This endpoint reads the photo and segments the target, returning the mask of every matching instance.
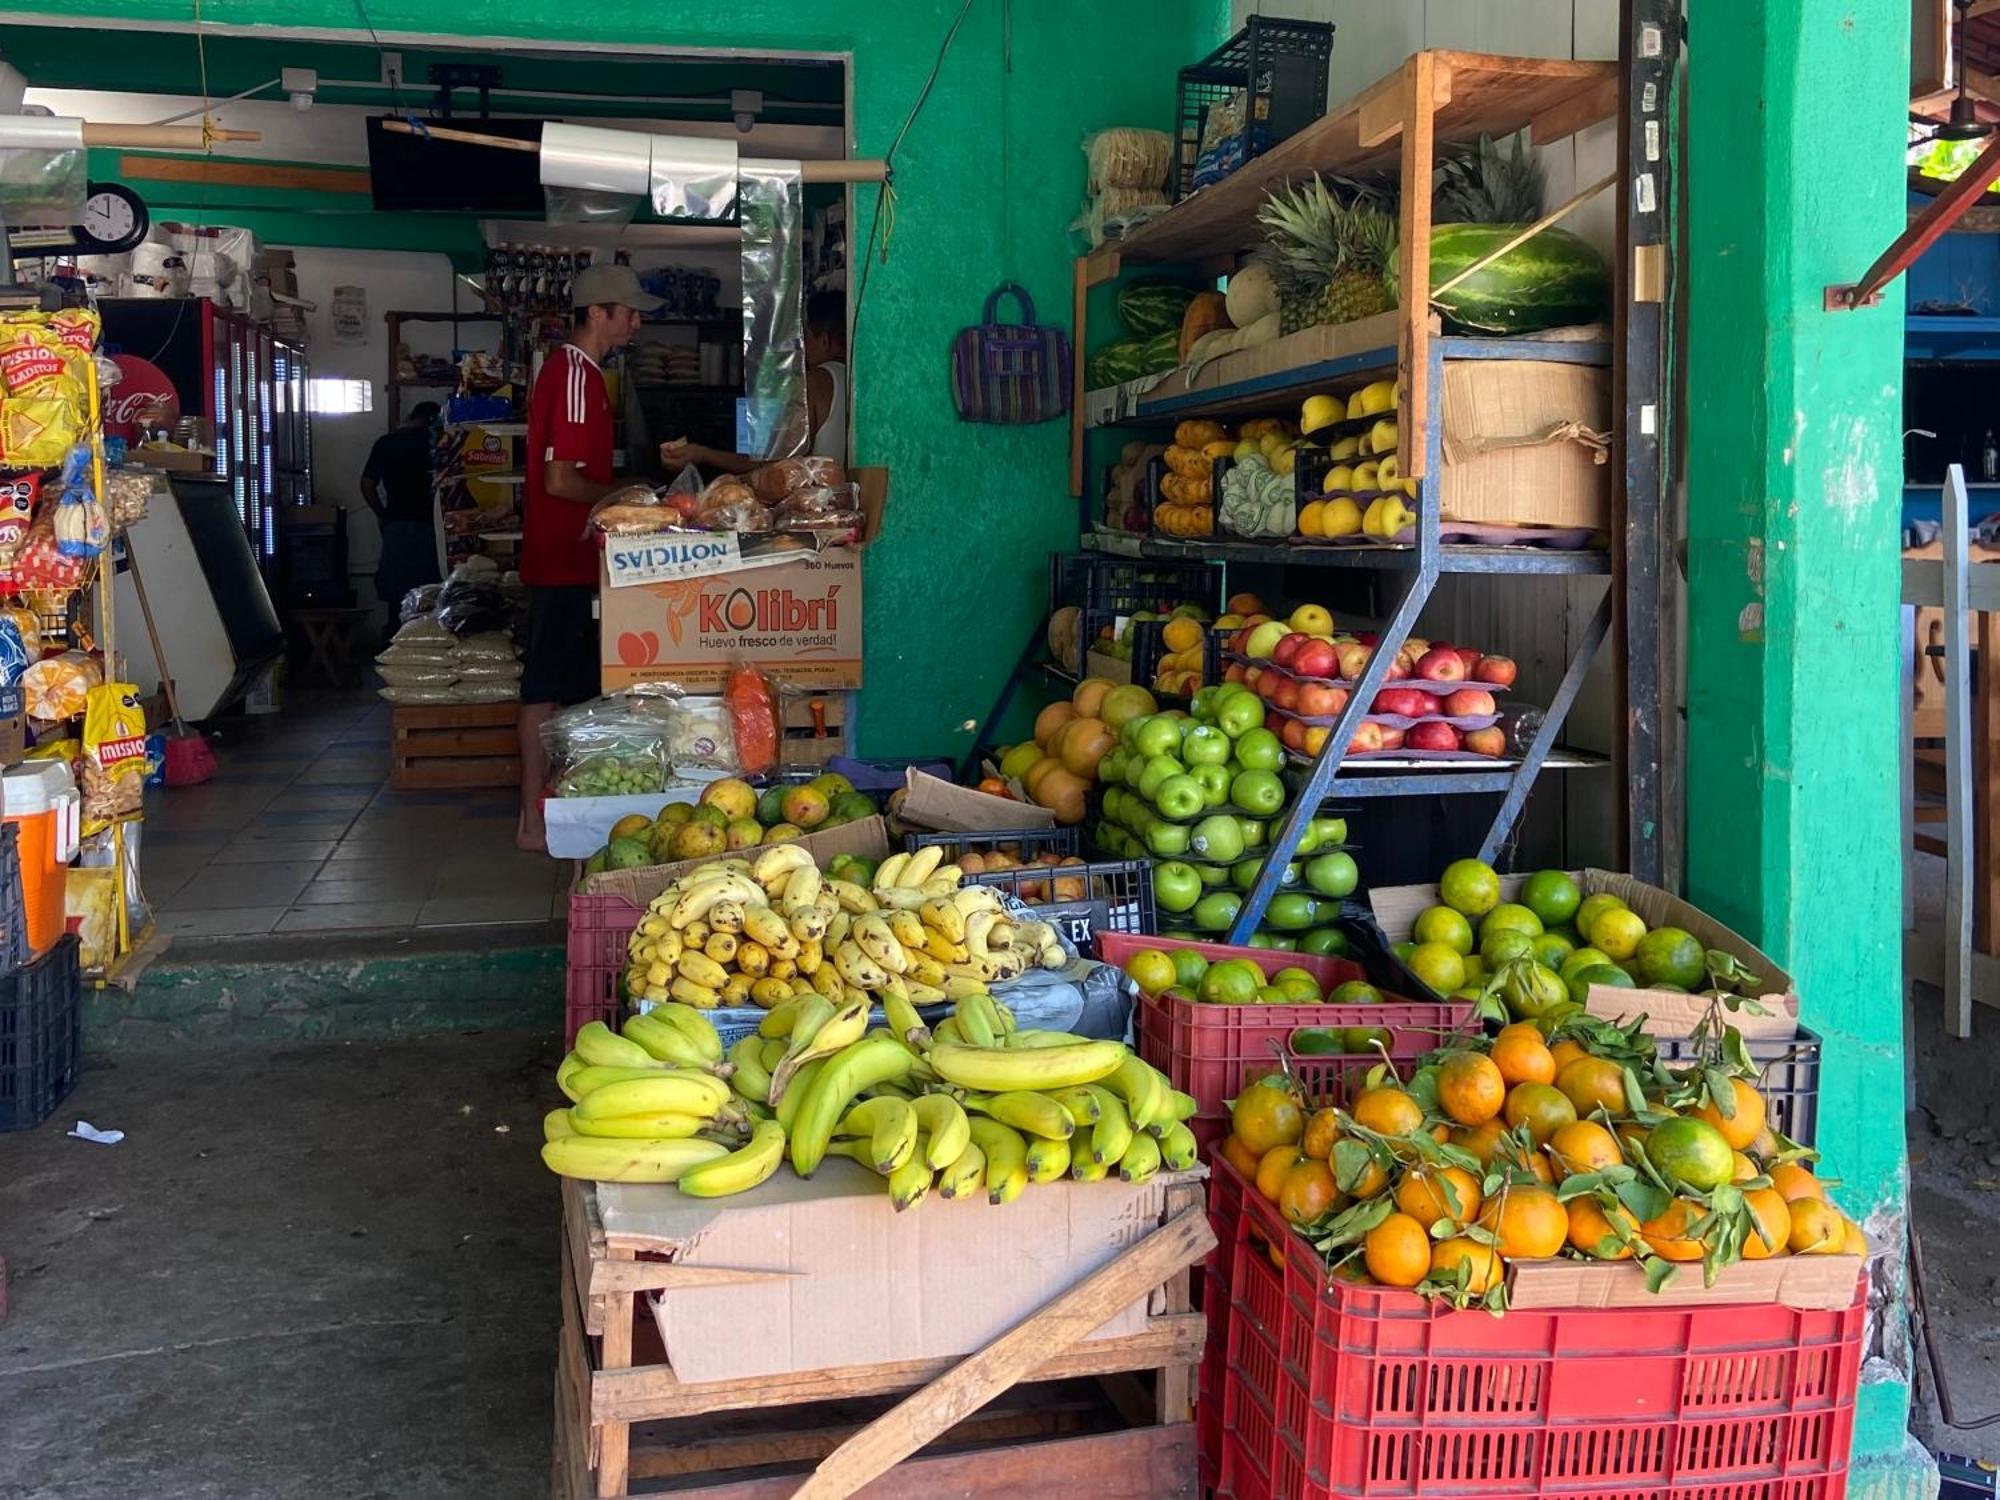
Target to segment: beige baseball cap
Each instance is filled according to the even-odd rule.
[[[576,310],[595,305],[621,305],[646,313],[656,312],[663,304],[664,299],[644,293],[636,272],[630,266],[617,264],[592,264],[573,278],[572,303]]]

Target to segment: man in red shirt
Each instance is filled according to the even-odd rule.
[[[548,355],[530,393],[520,573],[529,598],[519,720],[522,804],[517,840],[522,848],[541,851],[547,846],[540,803],[548,771],[540,731],[557,709],[596,696],[599,680],[599,643],[596,617],[597,551],[586,525],[590,506],[620,485],[613,472],[613,416],[600,366],[605,356],[631,342],[644,314],[658,310],[662,300],[643,293],[635,272],[623,264],[591,265],[574,279],[571,340]]]

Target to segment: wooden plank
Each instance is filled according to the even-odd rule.
[[[488,704],[414,704],[394,706],[391,714],[392,729],[399,734],[406,729],[439,729],[493,727],[516,724],[519,716],[519,704],[514,701]]]
[[[326,167],[241,161],[203,157],[170,157],[125,153],[119,157],[119,176],[134,181],[174,182],[204,186],[231,186],[311,191],[366,196],[372,193],[372,181],[368,169],[355,167]]]
[[[807,1274],[802,1272],[742,1270],[719,1267],[691,1266],[656,1260],[596,1260],[590,1266],[589,1289],[595,1295],[664,1290],[676,1290],[792,1279]]]
[[[1591,125],[1609,117],[1617,107],[1620,95],[1620,81],[1615,76],[1601,80],[1590,88],[1582,90],[1533,117],[1529,126],[1534,144],[1544,146],[1566,139]]]
[[[515,730],[510,726],[505,728],[406,731],[393,743],[392,754],[408,759],[454,756],[487,757],[509,757],[518,755],[519,738]]]
[[[598,1431],[597,1496],[615,1497],[627,1494],[630,1428],[626,1422],[605,1419],[593,1400],[592,1413]],[[607,1372],[631,1367],[634,1331],[635,1299],[629,1292],[608,1295],[605,1304],[605,1328],[600,1343],[600,1367]],[[629,1259],[629,1252],[608,1251],[611,1259]]]
[[[1153,1420],[1163,1425],[1189,1420],[1192,1412],[1194,1370],[1186,1365],[1174,1364],[1161,1367],[1155,1380]],[[1169,1216],[1176,1216],[1190,1209],[1206,1213],[1206,1188],[1202,1183],[1188,1183],[1170,1187],[1165,1196],[1164,1212]],[[1164,1283],[1161,1311],[1170,1315],[1184,1315],[1192,1310],[1191,1271],[1183,1271]]]
[[[730,1470],[764,1465],[817,1463],[862,1426],[860,1419],[821,1421],[808,1419],[805,1425],[760,1430],[740,1428],[708,1436],[686,1436],[686,1423],[659,1424],[658,1439],[649,1428],[635,1434],[631,1462],[633,1479],[694,1475],[718,1475]],[[976,1414],[951,1429],[945,1440],[955,1446],[1025,1441],[1078,1433],[1101,1423],[1107,1414],[1101,1402],[1075,1400],[1040,1403],[1030,1400],[1035,1388],[1026,1388],[1021,1400]]]
[[[1230,250],[1249,250],[1262,243],[1255,213],[1270,186],[1317,172],[1361,172],[1393,166],[1398,159],[1397,140],[1408,114],[1393,104],[1408,62],[1223,180],[1187,198],[1119,243],[1119,251],[1126,261],[1180,261]],[[1482,133],[1501,137],[1542,118],[1577,129],[1607,115],[1615,99],[1616,65],[1608,62],[1514,57],[1441,49],[1413,54],[1430,60],[1430,74],[1448,80],[1448,102],[1441,104],[1435,127],[1437,140],[1475,142]],[[1581,95],[1595,103],[1599,112],[1574,101]],[[1608,103],[1605,91],[1607,79],[1614,87]]]
[[[909,1460],[852,1493],[860,1500],[993,1500],[1047,1492],[1053,1488],[1092,1496],[1092,1500],[1196,1500],[1196,1440],[1192,1423],[1169,1427],[1149,1427],[1081,1437],[1018,1444]],[[677,1500],[788,1500],[808,1492],[797,1489],[797,1477],[781,1475],[671,1491]]]
[[[1196,1209],[1181,1213],[863,1430],[818,1466],[812,1477],[796,1491],[796,1500],[842,1500],[950,1428],[961,1414],[978,1408],[1021,1379],[1051,1351],[1066,1350],[1163,1280],[1201,1259],[1218,1243],[1204,1213]]]
[[[622,1369],[600,1368],[592,1376],[592,1412],[597,1421],[636,1421],[908,1391],[925,1385],[962,1363],[959,1358],[948,1357],[844,1367],[694,1384],[683,1383],[664,1365]],[[1082,1342],[1049,1356],[1020,1379],[1044,1381],[1200,1362],[1206,1338],[1206,1320],[1196,1313],[1150,1317],[1144,1333]]]
[[[1944,668],[1947,729],[1945,748],[1948,810],[1944,937],[1946,953],[1944,1030],[1951,1036],[1970,1037],[1973,1001],[1971,907],[1972,806],[1969,791],[1971,768],[1971,731],[1967,594],[1968,501],[1963,468],[1955,463],[1948,468],[1942,496]]]
[[[1428,298],[1415,290],[1429,288],[1434,140],[1435,58],[1430,53],[1418,53],[1409,60],[1408,111],[1402,140],[1401,255],[1400,363],[1402,396],[1399,412],[1399,472],[1406,477],[1423,479],[1427,465],[1426,421],[1430,404],[1428,351],[1430,330]],[[1434,484],[1424,498],[1435,507],[1438,498]]]
[[[583,1309],[583,1326],[588,1335],[597,1336],[603,1332],[603,1300],[590,1294],[589,1275],[598,1260],[591,1247],[585,1186],[574,1179],[563,1178],[563,1245],[565,1276]],[[597,1253],[601,1254],[603,1240],[600,1222],[596,1239]],[[595,1208],[594,1183],[588,1190],[588,1207]]]
[[[568,1257],[568,1245],[561,1247],[562,1263],[561,1281],[568,1283],[562,1298],[562,1324],[559,1334],[557,1377],[559,1399],[565,1399],[572,1414],[582,1466],[587,1469],[595,1467],[597,1429],[591,1425],[589,1406],[591,1360],[580,1302],[575,1293],[575,1269]]]

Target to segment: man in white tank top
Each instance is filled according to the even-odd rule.
[[[805,453],[846,463],[849,390],[846,305],[843,292],[829,291],[814,294],[806,301],[804,350],[811,439]],[[709,473],[744,474],[771,460],[709,448],[680,438],[660,444],[661,461],[671,473],[690,463]]]

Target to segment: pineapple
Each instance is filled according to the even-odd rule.
[[[1546,177],[1536,157],[1530,153],[1525,130],[1514,137],[1511,155],[1484,134],[1476,146],[1464,146],[1440,160],[1434,196],[1434,223],[1530,224],[1543,215]]]
[[[1277,258],[1281,335],[1320,323],[1343,323],[1382,311],[1395,304],[1396,219],[1371,191],[1357,184],[1341,183],[1349,194],[1345,200],[1316,174],[1305,187],[1273,189],[1259,216]]]

